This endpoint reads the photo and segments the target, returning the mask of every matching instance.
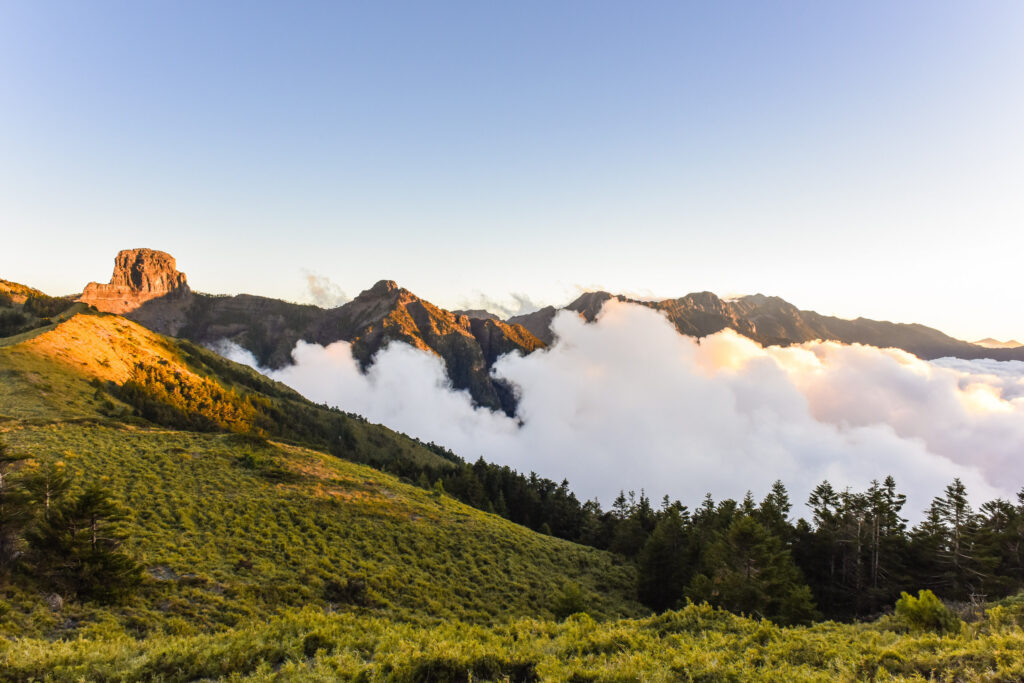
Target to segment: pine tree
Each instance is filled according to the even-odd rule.
[[[48,516],[51,509],[64,498],[71,486],[71,478],[63,464],[49,462],[34,469],[24,474],[23,485],[31,502],[42,507],[44,516]]]
[[[641,602],[658,612],[674,607],[679,601],[692,572],[687,562],[689,539],[682,510],[671,505],[666,510],[640,552],[638,559],[638,596]]]
[[[703,572],[692,580],[686,590],[687,596],[696,601],[705,601],[728,610],[773,619],[785,624],[808,623],[816,614],[812,593],[803,580],[788,551],[783,548],[781,541],[753,518],[741,515],[736,517],[725,532],[707,549]]]
[[[124,528],[125,515],[122,509],[112,501],[106,491],[94,485],[89,485],[77,496],[54,506],[49,515],[26,535],[40,574],[47,577],[63,589],[72,591],[80,597],[114,602],[141,582],[141,569],[130,557],[119,550],[126,536]]]
[[[772,484],[769,494],[764,498],[757,511],[757,519],[770,531],[777,536],[788,546],[792,540],[792,527],[789,521],[789,514],[792,508],[787,489],[781,480],[777,480]]]
[[[939,585],[946,587],[947,595],[964,598],[977,589],[985,578],[979,567],[974,554],[973,542],[978,520],[968,501],[966,489],[960,479],[956,478],[945,490],[945,495],[934,499],[931,507],[935,518],[939,519],[943,532],[936,559],[939,570]]]
[[[16,477],[15,472],[26,456],[11,452],[4,443],[0,441],[0,574],[6,574],[18,554],[25,528],[30,519],[30,511],[25,490]]]

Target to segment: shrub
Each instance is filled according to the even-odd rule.
[[[14,310],[5,310],[0,312],[0,337],[12,336],[17,333],[27,324],[28,320],[22,313]]]
[[[938,599],[931,590],[924,589],[919,591],[917,598],[903,591],[901,597],[897,602],[895,608],[896,615],[899,621],[912,631],[933,631],[939,633],[954,633],[959,632],[961,624],[960,619]]]
[[[563,585],[562,591],[557,597],[552,607],[552,611],[559,620],[564,619],[571,615],[579,613],[585,613],[587,606],[581,587],[578,583],[571,581],[566,581]]]

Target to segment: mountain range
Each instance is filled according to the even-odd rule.
[[[216,297],[193,292],[169,255],[140,249],[120,253],[112,283],[89,283],[77,302],[0,280],[0,680],[222,680],[538,681],[673,680],[861,680],[865,671],[893,680],[918,680],[922,671],[958,680],[1020,680],[1022,597],[1006,597],[986,620],[964,627],[950,617],[951,636],[913,632],[915,599],[903,592],[895,613],[872,623],[780,628],[817,618],[850,618],[893,604],[902,590],[927,584],[945,566],[946,519],[907,532],[899,516],[903,501],[893,482],[864,494],[845,492],[837,526],[789,521],[790,499],[781,481],[761,503],[707,498],[692,510],[668,497],[656,509],[643,492],[624,494],[605,512],[596,501],[580,502],[567,484],[517,472],[482,457],[470,465],[450,452],[361,417],[315,404],[291,389],[196,343],[231,338],[253,351],[262,340],[265,362],[300,338],[323,343],[345,337],[365,360],[393,338],[462,362],[467,356],[486,369],[502,348],[529,353],[550,343],[554,308],[505,322],[484,311],[445,311],[386,280],[332,310],[251,296]],[[998,598],[1018,590],[1023,575],[1018,553],[1023,507],[993,500],[969,530],[974,557],[948,584],[937,584],[963,601],[970,584],[963,577],[985,580],[981,592]],[[774,301],[747,297],[748,314],[736,315],[742,300],[724,301],[709,294],[665,302],[638,302],[664,311],[682,332],[739,327],[770,342],[768,319],[748,312]],[[590,321],[612,294],[588,293],[568,307]],[[806,331],[830,319],[782,307]],[[945,611],[930,590],[920,590],[921,609]],[[881,587],[868,587],[866,570],[877,557]],[[93,574],[117,558],[132,572]],[[194,340],[166,336],[146,327],[170,326]],[[894,520],[889,527],[864,523],[865,514]],[[96,577],[133,578],[102,585]],[[709,605],[754,615],[750,620]]]
[[[469,391],[477,405],[514,414],[516,400],[513,388],[491,376],[490,369],[499,356],[511,352],[529,354],[554,342],[551,322],[559,310],[552,306],[504,320],[485,310],[445,310],[389,280],[381,280],[349,302],[331,309],[247,294],[211,295],[192,291],[170,254],[148,249],[131,249],[118,253],[110,284],[89,283],[78,300],[102,311],[121,314],[157,332],[208,346],[227,339],[250,351],[261,366],[277,369],[291,363],[290,353],[299,339],[324,345],[337,341],[351,342],[354,356],[365,369],[379,350],[392,341],[400,341],[441,356],[453,387]],[[925,325],[896,323],[860,318],[849,320],[800,309],[781,298],[758,294],[726,300],[710,292],[693,293],[674,299],[643,301],[602,291],[586,292],[563,308],[593,321],[607,300],[618,299],[661,311],[681,334],[701,338],[729,328],[765,346],[798,344],[819,339],[903,349],[925,360],[946,357],[1024,360],[1024,347],[964,342]]]

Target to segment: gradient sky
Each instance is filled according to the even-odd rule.
[[[449,308],[519,292],[539,303],[563,303],[589,287],[661,297],[708,289],[723,295],[763,292],[824,313],[923,322],[964,338],[1024,336],[1024,2],[409,2],[0,2],[0,276],[61,294],[80,290],[88,280],[107,281],[117,249],[146,245],[173,253],[195,289],[219,293],[249,292],[296,300],[308,299],[304,273],[327,275],[351,296],[382,277],[394,280]]]

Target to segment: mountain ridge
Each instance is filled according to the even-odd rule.
[[[784,346],[819,340],[884,347],[900,348],[925,360],[951,356],[966,359],[992,358],[998,360],[1024,360],[1024,347],[990,348],[956,339],[936,329],[915,323],[896,323],[860,317],[850,320],[801,309],[779,297],[758,294],[729,299],[723,299],[708,291],[688,294],[680,298],[655,301],[639,300],[603,291],[586,292],[562,309],[576,312],[589,322],[595,320],[605,302],[612,299],[648,307],[662,312],[681,334],[702,338],[728,328],[765,346],[777,345]],[[549,325],[557,311],[549,308],[515,318],[516,322],[530,330],[549,345],[553,340]]]
[[[490,366],[503,354],[515,351],[528,353],[545,345],[526,329],[500,320],[453,313],[420,298],[392,280],[381,280],[342,306],[328,309],[246,294],[215,296],[191,291],[170,254],[147,249],[136,249],[119,252],[110,285],[90,284],[79,300],[107,312],[118,313],[157,332],[206,345],[229,339],[252,353],[261,366],[277,369],[291,363],[291,352],[299,340],[325,345],[340,341],[351,342],[353,354],[365,371],[377,353],[394,340],[437,355],[442,359],[454,388],[468,390],[478,405],[512,414],[516,408],[513,388],[490,376]]]
[[[550,325],[559,310],[572,310],[588,321],[595,320],[605,302],[612,298],[661,311],[680,333],[700,338],[729,328],[765,346],[798,344],[818,340],[899,348],[927,360],[949,356],[969,359],[1024,360],[1024,347],[970,344],[923,325],[898,323],[860,318],[849,320],[801,309],[782,298],[760,294],[724,299],[708,291],[691,293],[678,298],[649,301],[603,291],[585,292],[561,309],[552,306],[504,320],[485,310],[447,310],[421,298],[393,280],[382,279],[347,303],[331,309],[247,294],[216,296],[192,291],[171,255],[145,248],[119,252],[109,286],[90,283],[79,300],[111,312],[120,313],[154,331],[209,346],[227,339],[250,351],[260,366],[277,369],[292,363],[291,352],[299,340],[326,345],[342,340],[351,344],[353,355],[365,371],[377,353],[391,342],[402,342],[440,357],[453,388],[469,391],[476,405],[514,415],[516,407],[514,389],[491,375],[491,368],[499,356],[512,352],[528,354],[555,341]]]

